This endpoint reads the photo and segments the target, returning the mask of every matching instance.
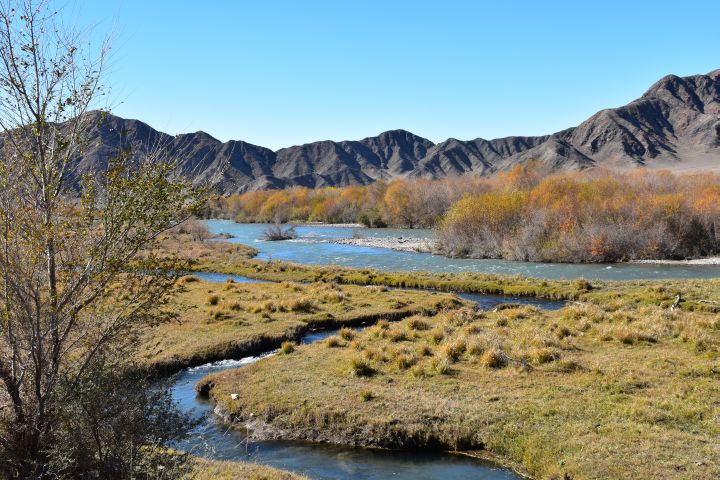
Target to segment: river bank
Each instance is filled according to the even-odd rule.
[[[192,459],[193,469],[180,480],[293,480],[310,480],[308,477],[251,462],[239,462],[211,460],[199,458]]]
[[[267,225],[257,224],[241,224],[229,221],[210,220],[205,222],[210,232],[215,234],[226,233],[233,235],[231,242],[249,245],[258,250],[258,259],[269,259],[306,264],[328,265],[385,271],[452,273],[480,273],[514,275],[553,280],[583,278],[594,280],[675,279],[684,278],[720,278],[720,265],[644,264],[623,263],[619,264],[559,264],[486,259],[454,258],[413,251],[402,251],[383,248],[368,248],[352,244],[342,244],[335,241],[351,239],[356,233],[364,239],[420,239],[421,246],[434,238],[431,230],[387,229],[365,228],[357,232],[352,228],[336,228],[324,226],[300,226],[296,228],[298,239],[285,242],[267,242],[260,240]]]
[[[720,257],[706,257],[708,258],[703,258],[683,260],[634,260],[628,263],[646,264],[653,265],[651,264],[664,265],[720,265]]]
[[[149,330],[144,338],[143,363],[149,370],[157,374],[170,374],[182,369],[220,360],[235,359],[259,354],[279,348],[283,342],[297,340],[312,330],[351,327],[372,323],[380,319],[398,320],[414,314],[439,311],[444,308],[453,308],[466,303],[451,294],[408,290],[390,290],[386,288],[320,283],[303,284],[286,282],[241,283],[220,275],[221,282],[203,281],[195,275],[180,278],[181,291],[169,306],[178,313],[178,322],[165,323]]]
[[[384,248],[396,251],[422,253],[427,253],[435,255],[445,255],[437,241],[431,237],[423,238],[393,237],[379,238],[353,237],[334,240],[332,243],[362,247]],[[703,258],[680,260],[650,259],[642,260],[632,260],[625,262],[619,262],[606,265],[620,265],[627,264],[650,265],[690,265],[707,266],[720,265],[720,257],[707,257]]]
[[[573,419],[590,406],[586,403],[569,409],[563,402],[589,402],[588,384],[635,395],[635,373],[647,378],[654,388],[644,387],[637,391],[680,388],[665,382],[666,373],[649,370],[657,359],[639,348],[657,348],[659,354],[691,369],[695,382],[704,382],[704,363],[685,363],[687,353],[668,343],[664,332],[667,325],[684,330],[670,333],[686,347],[704,356],[716,351],[715,337],[706,335],[707,318],[696,312],[689,320],[681,316],[692,310],[717,311],[717,306],[705,301],[717,294],[718,280],[601,282],[581,280],[542,280],[503,275],[394,272],[299,264],[251,259],[236,252],[231,262],[225,258],[221,241],[193,264],[194,268],[281,282],[274,284],[215,283],[213,287],[191,280],[187,288],[197,287],[192,310],[198,321],[172,337],[205,354],[242,337],[242,333],[280,331],[294,321],[304,325],[307,312],[287,312],[287,319],[272,311],[292,295],[320,297],[347,284],[378,286],[356,286],[359,291],[332,308],[364,311],[364,294],[394,296],[382,285],[476,292],[529,295],[586,302],[554,313],[530,307],[512,307],[457,316],[459,304],[438,314],[410,315],[409,319],[360,332],[348,331],[332,341],[311,345],[298,345],[239,370],[219,373],[243,381],[217,384],[215,375],[203,381],[222,414],[239,423],[249,421],[257,429],[256,438],[299,438],[354,445],[441,449],[485,449],[509,461],[517,469],[534,470],[527,461],[543,467],[568,460],[564,444],[553,435],[571,438],[588,425]],[[516,364],[496,369],[484,365],[471,341],[482,332],[490,343],[500,339],[502,351]],[[334,454],[316,456],[318,444],[287,443],[288,447],[300,452],[310,471],[293,465],[294,471],[305,472],[326,468],[316,462],[335,462]],[[224,442],[224,458],[243,459],[236,446],[247,437],[228,440],[226,427],[212,427],[214,442]],[[468,474],[453,476],[443,467],[435,478],[486,478],[484,469],[472,464],[463,467]],[[205,374],[200,366],[195,382],[181,374],[178,387],[191,392],[188,401],[197,406],[192,388]],[[562,418],[559,425],[535,425],[557,414],[556,407],[567,410],[571,418]],[[674,310],[672,322],[664,322],[677,291],[683,294],[682,311]],[[618,441],[615,431],[638,428],[634,419],[621,427],[614,425],[608,441]],[[404,468],[410,473],[427,454],[415,452]],[[388,453],[389,468],[378,479],[397,471],[397,452]],[[276,452],[272,466],[286,467],[287,452]],[[671,412],[708,407],[690,404],[671,405]],[[234,302],[263,305],[249,317],[250,304],[233,311]],[[648,416],[659,413],[654,404],[640,403],[632,408],[646,407]],[[637,367],[633,372],[623,372],[621,358]],[[516,431],[486,430],[499,425],[516,426]],[[515,345],[538,350],[534,354],[513,351]],[[529,439],[519,435],[529,428],[541,437]],[[694,475],[706,468],[679,464]],[[357,452],[359,464],[367,465],[367,452]],[[227,338],[201,333],[205,331],[226,331]],[[595,356],[595,344],[612,346]],[[465,335],[464,351],[460,346],[455,331]],[[617,349],[635,348],[637,355],[629,355]],[[544,415],[526,417],[526,408]],[[277,289],[276,299],[268,296],[268,288]],[[287,281],[321,283],[314,285],[298,285]],[[591,304],[607,306],[600,314]],[[268,348],[279,347],[280,336]],[[524,371],[522,358],[533,371]],[[243,395],[256,396],[250,404]],[[456,361],[435,358],[457,356]],[[171,358],[173,350],[161,346]],[[593,412],[592,421],[604,413]],[[193,445],[207,441],[201,436]],[[356,356],[366,363],[353,363]],[[695,463],[708,464],[702,457]],[[234,362],[222,362],[229,369]],[[425,468],[438,467],[432,461]],[[402,324],[404,332],[394,332]]]

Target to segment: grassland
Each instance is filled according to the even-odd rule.
[[[380,287],[343,286],[329,283],[300,284],[291,282],[242,284],[233,282],[223,283],[202,282],[192,275],[180,279],[181,290],[170,307],[178,313],[178,321],[161,325],[148,330],[145,335],[142,361],[150,368],[164,373],[212,361],[256,354],[277,348],[285,341],[293,341],[310,329],[359,325],[383,318],[395,320],[421,312],[434,312],[461,304],[453,295],[439,293],[431,295],[423,292],[392,290]]]
[[[637,478],[720,479],[720,280],[589,282],[584,280],[558,281],[480,274],[395,273],[253,260],[250,249],[228,261],[220,241],[202,256],[190,255],[193,270],[225,273],[278,282],[271,284],[208,284],[187,279],[177,304],[183,323],[161,327],[148,341],[150,364],[173,368],[282,346],[281,354],[241,369],[210,375],[198,387],[216,400],[228,419],[256,430],[258,436],[395,448],[437,448],[493,457],[535,478],[564,479]],[[530,307],[503,308],[493,312],[477,312],[440,294],[401,292],[409,297],[397,303],[397,291],[388,292],[384,286],[530,296],[571,301],[566,308],[553,313]],[[347,329],[317,345],[297,345],[289,341],[308,328],[359,324],[388,317],[360,333]],[[678,293],[683,297],[678,307],[672,308]]]
[[[517,469],[538,478],[559,479],[635,478],[640,479],[720,479],[720,316],[712,313],[674,309],[637,301],[622,283],[617,292],[593,303],[573,304],[553,313],[525,306],[484,313],[461,307],[428,316],[419,314],[395,323],[381,322],[361,332],[349,332],[319,344],[307,345],[244,368],[212,375],[204,383],[212,386],[210,393],[231,420],[257,428],[267,437],[303,439],[385,447],[421,447],[490,452]],[[720,298],[717,282],[708,282],[703,293]],[[683,291],[692,291],[693,282],[679,284]]]

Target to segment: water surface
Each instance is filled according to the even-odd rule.
[[[554,279],[569,279],[583,277],[589,279],[611,280],[693,278],[720,278],[720,265],[610,264],[567,264],[518,262],[503,260],[457,259],[423,253],[403,252],[380,248],[336,244],[331,241],[358,235],[377,238],[432,238],[432,230],[390,229],[373,229],[311,225],[297,227],[298,239],[276,242],[267,242],[260,239],[267,225],[259,224],[241,224],[225,220],[207,220],[208,229],[214,234],[227,233],[233,235],[228,241],[242,243],[260,250],[259,259],[269,258],[307,264],[333,265],[389,271],[470,272],[517,274],[530,277]]]

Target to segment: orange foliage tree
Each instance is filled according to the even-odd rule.
[[[580,172],[550,173],[547,166],[536,162],[529,162],[486,179],[472,176],[452,177],[437,180],[415,179],[397,179],[390,182],[379,181],[368,186],[332,187],[313,189],[298,187],[286,190],[252,192],[215,199],[209,208],[208,215],[234,219],[241,222],[312,221],[331,223],[361,222],[369,226],[422,227],[438,227],[441,246],[447,254],[505,258],[519,260],[574,262],[599,262],[649,258],[682,258],[716,254],[720,249],[720,178],[712,174],[692,175],[676,175],[670,172],[644,169],[622,172],[596,168]]]

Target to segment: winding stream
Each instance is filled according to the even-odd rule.
[[[523,262],[483,259],[457,259],[423,253],[405,252],[383,248],[365,247],[332,243],[336,239],[351,238],[355,233],[368,238],[431,238],[433,234],[431,230],[349,228],[314,225],[296,227],[298,238],[290,241],[270,242],[259,240],[267,226],[262,224],[242,224],[224,220],[207,220],[206,224],[211,233],[234,235],[228,241],[241,243],[252,246],[260,251],[258,258],[265,259],[270,258],[306,264],[334,265],[392,271],[463,272],[479,272],[505,274],[517,274],[530,277],[554,279],[563,279],[583,277],[589,279],[612,280],[688,278],[720,278],[720,265],[675,265],[653,264],[562,264]]]
[[[316,443],[292,441],[250,441],[243,431],[224,425],[212,414],[213,406],[211,402],[196,395],[194,387],[199,380],[210,373],[243,366],[262,360],[263,356],[218,362],[188,369],[176,375],[172,389],[173,397],[183,411],[192,412],[193,418],[203,418],[202,422],[192,433],[191,438],[175,446],[196,455],[213,459],[255,462],[303,474],[317,480],[337,480],[351,478],[361,480],[384,480],[390,478],[402,480],[517,480],[521,477],[506,469],[500,468],[490,463],[464,456],[426,451],[390,451],[347,447]],[[320,340],[335,333],[333,330],[320,333],[309,333],[301,342],[308,343]]]
[[[241,430],[222,424],[218,418],[212,414],[213,406],[209,400],[196,395],[194,388],[197,382],[210,373],[244,366],[259,361],[276,352],[272,351],[263,355],[235,360],[226,360],[184,370],[173,377],[172,392],[173,398],[183,411],[202,421],[194,430],[189,439],[173,446],[199,456],[221,460],[252,461],[307,475],[311,478],[321,480],[337,480],[349,478],[364,480],[379,480],[388,478],[430,480],[460,479],[477,480],[516,480],[520,477],[508,470],[487,462],[465,456],[429,451],[393,451],[369,449],[296,441],[253,441]],[[559,309],[565,302],[520,297],[474,294],[458,294],[462,298],[476,303],[479,308],[486,309],[508,302],[530,304],[547,309]],[[238,283],[255,283],[259,281],[239,276],[200,272],[195,271],[194,275],[206,281],[223,282],[229,277]],[[305,344],[321,340],[336,333],[336,330],[309,332],[300,341]]]

